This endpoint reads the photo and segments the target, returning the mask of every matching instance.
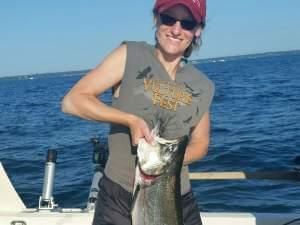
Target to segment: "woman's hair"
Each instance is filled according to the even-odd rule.
[[[194,37],[191,43],[185,51],[183,55],[184,58],[186,59],[191,56],[191,55],[193,51],[194,50],[195,50],[199,49],[202,43],[201,35],[198,37],[194,36]],[[205,28],[205,21],[203,21],[199,24],[202,30]],[[154,9],[153,8],[153,13],[154,17],[158,18],[158,12]],[[157,46],[157,42],[156,31],[155,33],[155,38],[156,44]]]

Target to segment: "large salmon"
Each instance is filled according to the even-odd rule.
[[[187,137],[184,137],[173,140],[168,140],[161,138],[156,134],[154,134],[154,144],[149,144],[143,139],[140,140],[137,151],[137,162],[134,187],[132,209],[132,225],[183,225],[183,221],[181,201],[180,182],[180,174],[187,141]]]

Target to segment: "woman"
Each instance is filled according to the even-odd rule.
[[[156,45],[152,46],[144,42],[126,42],[110,53],[101,63],[78,82],[65,97],[62,104],[62,111],[90,120],[112,123],[109,138],[109,157],[105,170],[105,176],[100,182],[100,191],[95,212],[93,225],[108,224],[131,225],[130,218],[131,199],[135,169],[135,148],[140,138],[145,138],[147,142],[152,143],[151,130],[155,124],[160,123],[160,135],[165,138],[172,139],[188,134],[190,138],[186,151],[181,179],[181,185],[184,221],[186,225],[200,225],[201,221],[197,204],[192,193],[188,175],[187,164],[200,159],[206,155],[208,147],[210,126],[209,109],[214,89],[212,82],[192,65],[183,63],[191,55],[193,48],[197,47],[205,21],[206,6],[205,0],[157,0],[153,9],[156,31],[155,35]],[[113,88],[113,104],[109,106],[100,101],[97,97],[110,88]]]

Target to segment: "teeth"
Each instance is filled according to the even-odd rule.
[[[170,40],[178,42],[181,41],[179,39],[171,37],[169,37]]]

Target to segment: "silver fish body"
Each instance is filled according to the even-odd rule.
[[[175,140],[167,140],[156,136],[154,145],[148,144],[145,140],[141,140],[138,146],[138,159],[136,169],[134,191],[132,209],[132,225],[183,225],[183,221],[181,201],[180,182],[180,174],[187,141],[187,137],[183,137]]]

